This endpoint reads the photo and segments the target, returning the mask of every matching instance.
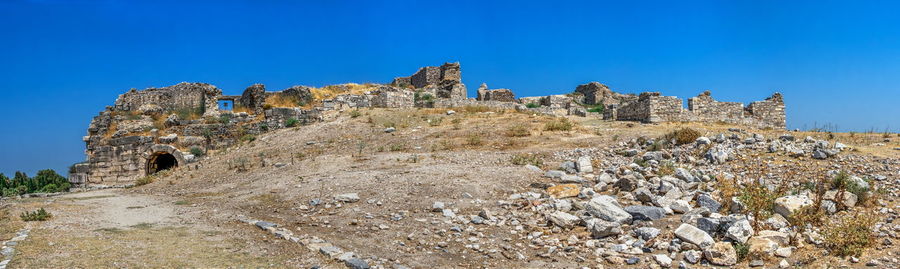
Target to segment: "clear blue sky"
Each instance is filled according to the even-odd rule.
[[[900,129],[900,4],[895,1],[590,1],[382,1],[228,1],[0,0],[0,90],[4,107],[0,137],[0,172],[10,174],[18,169],[33,174],[37,169],[52,168],[64,173],[69,164],[84,160],[82,139],[91,118],[127,89],[171,85],[183,81],[211,83],[234,95],[253,83],[265,83],[270,91],[297,85],[322,85],[349,82],[389,82],[393,77],[412,74],[418,67],[459,60],[470,95],[484,81],[494,88],[511,88],[519,96],[542,95],[570,92],[579,84],[598,80],[623,93],[656,90],[687,99],[709,88],[718,100],[749,102],[763,99],[776,90],[785,94],[790,129],[833,123],[843,130]]]

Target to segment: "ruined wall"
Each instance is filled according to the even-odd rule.
[[[477,91],[477,95],[476,100],[481,101],[491,101],[512,102],[516,102],[516,99],[512,91],[508,89],[488,89],[486,84],[482,84]]]
[[[713,99],[709,91],[706,91],[696,97],[688,98],[688,108],[692,117],[695,117],[694,121],[713,121],[736,122],[740,121],[744,116],[744,107],[742,103],[734,102],[720,102]]]
[[[115,103],[114,110],[121,111],[131,111],[152,112],[175,111],[181,109],[193,109],[202,110],[204,115],[218,115],[218,97],[223,93],[217,88],[209,84],[201,83],[180,83],[173,86],[158,88],[151,88],[140,91],[133,89],[126,93],[119,96]]]
[[[106,143],[99,145],[94,145],[88,144],[87,150],[89,170],[88,183],[125,183],[132,182],[140,177],[144,175],[144,171],[146,164],[146,159],[143,158],[143,154],[153,145],[153,138],[148,136],[130,136],[126,137],[116,138],[111,139]]]
[[[783,97],[780,93],[775,93],[771,96],[763,101],[752,102],[747,106],[746,110],[750,115],[749,117],[758,121],[757,125],[763,127],[771,127],[779,129],[786,129],[786,115]]]
[[[428,66],[420,68],[416,73],[409,77],[400,77],[396,78],[392,81],[391,86],[403,88],[408,84],[417,89],[429,88],[428,91],[434,92],[435,96],[439,98],[462,99],[466,99],[466,87],[461,81],[461,69],[459,63],[446,63],[438,67]]]
[[[583,96],[580,102],[584,104],[591,105],[603,104],[608,105],[615,105],[630,102],[637,100],[637,96],[630,94],[622,94],[614,92],[607,86],[598,82],[592,82],[580,85],[576,87],[575,93],[581,94]]]
[[[266,97],[266,93],[265,86],[261,84],[254,84],[244,90],[239,100],[237,100],[239,105],[244,107],[252,111],[257,114],[262,113],[263,109],[263,105],[265,101]]]

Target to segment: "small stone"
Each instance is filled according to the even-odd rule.
[[[602,238],[622,234],[622,229],[620,228],[620,224],[613,222],[606,221],[599,219],[591,219],[588,223],[588,227],[591,231],[592,237],[597,238]]]
[[[342,202],[352,203],[360,200],[359,195],[356,193],[344,193],[346,194],[342,194],[335,196],[335,200]]]
[[[626,260],[626,262],[627,264],[632,265],[637,264],[640,260],[640,259],[636,257],[633,257]]]
[[[345,265],[350,268],[353,269],[369,269],[370,267],[367,262],[358,258],[353,258],[345,261]]]
[[[556,199],[571,197],[575,197],[580,193],[580,189],[579,185],[575,184],[560,184],[547,188],[547,193],[552,197]]]
[[[763,260],[755,259],[753,260],[751,260],[749,264],[750,267],[760,267],[765,265],[764,261]]]
[[[665,268],[671,267],[672,259],[666,255],[662,254],[658,254],[653,256],[655,261],[661,266]]]
[[[582,156],[577,159],[576,163],[576,167],[579,173],[593,173],[592,161],[590,157],[588,156]]]
[[[784,247],[776,249],[775,254],[776,256],[786,258],[790,257],[792,254],[792,248],[790,247]]]
[[[394,127],[387,127],[389,128],[385,128],[384,131],[386,133],[392,133],[396,131],[396,128]]]
[[[452,211],[454,210],[448,209],[443,209],[442,211],[442,215],[446,217],[452,218],[456,217],[456,214]]]
[[[731,266],[737,264],[737,255],[735,250],[731,244],[726,242],[717,242],[710,247],[704,250],[704,256],[711,264],[723,266]]]
[[[433,203],[432,208],[432,212],[442,212],[443,208],[444,210],[445,204],[442,202],[437,201]]]
[[[676,200],[669,205],[669,206],[673,211],[673,212],[681,214],[685,213],[691,210],[692,208],[689,202],[682,200]]]
[[[786,268],[790,268],[791,265],[790,264],[787,260],[783,259],[779,262],[779,268],[786,269]]]
[[[696,264],[701,261],[702,256],[702,252],[701,252],[697,250],[688,250],[683,253],[684,255],[684,259],[688,262],[692,264]]]
[[[635,229],[635,234],[640,238],[646,241],[650,240],[657,237],[660,233],[660,229],[655,228],[651,227],[643,227]]]

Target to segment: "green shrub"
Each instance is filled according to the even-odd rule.
[[[298,119],[294,118],[290,118],[285,121],[285,126],[290,128],[291,127],[299,126],[300,122]]]
[[[362,115],[362,114],[358,109],[356,110],[352,110],[349,114],[351,118],[356,118]]]
[[[470,146],[479,146],[483,144],[483,140],[482,139],[481,134],[475,133],[468,135],[466,139],[466,144]]]
[[[251,134],[245,134],[245,135],[241,137],[241,141],[252,142],[256,140],[256,139],[255,135]]]
[[[233,117],[233,115],[231,114],[221,114],[219,118],[219,123],[223,124],[227,124],[226,125],[230,123]]]
[[[527,103],[525,106],[528,108],[537,108],[541,106],[540,104],[534,103]]]
[[[737,255],[737,261],[740,262],[744,260],[748,257],[749,253],[749,245],[735,242],[733,245]]]
[[[758,224],[759,220],[766,220],[771,213],[774,206],[774,202],[778,195],[775,191],[771,191],[765,186],[757,181],[754,182],[740,191],[741,192],[737,199],[744,204],[746,212],[754,217],[754,228],[758,228]]]
[[[406,149],[406,146],[403,144],[392,144],[390,147],[390,151],[394,152],[398,151],[402,151]]]
[[[52,218],[52,214],[48,213],[44,208],[39,208],[41,209],[31,212],[25,212],[20,215],[20,218],[24,221],[45,221],[51,218]]]
[[[204,150],[198,147],[193,147],[189,150],[190,152],[190,153],[196,157],[201,157],[205,155],[206,154]]]
[[[558,118],[545,123],[544,130],[547,131],[569,131],[573,129],[574,125],[575,124],[566,118],[562,117],[563,118]]]

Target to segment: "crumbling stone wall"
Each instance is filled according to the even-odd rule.
[[[264,84],[254,84],[247,88],[246,88],[238,101],[238,104],[252,111],[256,114],[261,114],[263,111],[263,107],[266,97],[266,92]]]
[[[763,101],[752,102],[747,106],[746,111],[750,114],[750,118],[756,119],[759,123],[758,126],[767,127],[771,127],[779,129],[786,129],[786,116],[785,107],[782,94],[778,93],[775,93]]]
[[[437,98],[466,99],[466,87],[461,81],[461,69],[459,63],[446,63],[438,67],[430,66],[422,67],[414,74],[408,78],[402,77],[395,78],[391,85],[397,87],[404,88],[407,84],[416,89],[430,88],[427,91],[433,92]]]
[[[516,99],[512,91],[508,89],[488,89],[486,84],[482,84],[477,91],[477,96],[476,100],[481,101],[489,101],[512,102],[516,102]]]
[[[688,99],[688,108],[697,121],[715,121],[736,122],[744,117],[744,108],[742,103],[734,102],[720,102],[712,99],[710,91],[706,91],[695,97]]]
[[[223,93],[219,89],[212,85],[204,83],[180,83],[173,86],[158,88],[151,88],[140,91],[133,89],[119,96],[115,103],[115,110],[120,111],[130,111],[151,112],[174,111],[180,109],[193,109],[202,110],[204,115],[218,115],[218,97]]]
[[[682,117],[682,100],[676,97],[666,96],[661,96],[659,92],[646,92],[639,95],[638,100],[624,105],[615,109],[615,113],[618,120],[642,121],[643,122],[654,123],[666,121],[679,121]]]
[[[614,92],[607,86],[598,82],[591,82],[577,86],[575,92],[582,95],[582,100],[580,100],[583,104],[592,105],[604,104],[605,105],[614,105],[637,100],[637,96],[630,94],[622,94]]]

